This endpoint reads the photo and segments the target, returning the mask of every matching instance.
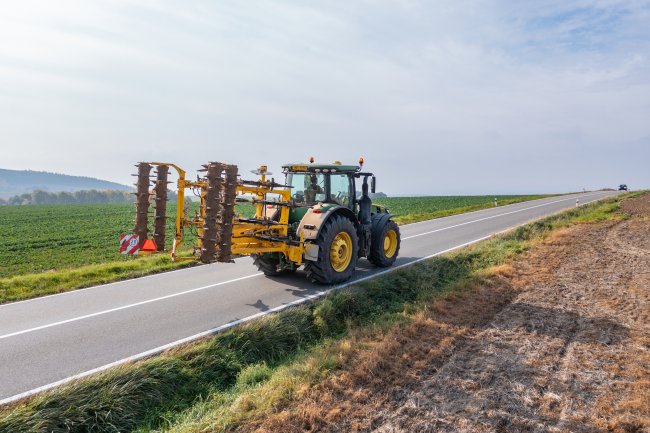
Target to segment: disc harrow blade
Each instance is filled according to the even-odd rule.
[[[136,215],[134,233],[139,236],[140,244],[141,246],[147,238],[148,232],[148,217],[150,192],[149,188],[150,184],[150,179],[151,165],[146,163],[141,163],[137,165],[138,169],[136,187],[136,199],[135,203],[136,209]]]
[[[235,207],[237,191],[237,176],[238,168],[234,165],[229,165],[225,167],[225,180],[222,184],[222,215],[219,224],[220,228],[219,233],[220,241],[216,259],[220,262],[232,262],[232,241],[233,223],[235,212]]]
[[[205,263],[220,262],[232,262],[232,222],[234,217],[237,182],[237,166],[216,162],[212,162],[203,166],[206,172],[205,177],[206,182],[201,255],[200,260]]]
[[[158,251],[165,251],[165,237],[166,219],[167,197],[168,192],[167,188],[168,182],[167,180],[169,171],[169,167],[165,165],[161,165],[157,167],[156,178],[154,189],[155,215],[154,218],[154,238],[156,245]]]
[[[203,263],[211,263],[216,261],[217,249],[217,237],[214,233],[217,231],[216,222],[222,210],[220,201],[220,187],[223,180],[222,175],[223,169],[223,165],[219,163],[210,163],[205,165],[206,171],[205,178],[207,185],[204,201],[205,201],[204,217],[203,222],[202,245],[200,259]]]

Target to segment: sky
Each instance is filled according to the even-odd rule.
[[[318,162],[354,162],[363,155],[366,170],[376,173],[378,190],[391,194],[429,194],[433,195],[566,192],[627,184],[632,188],[650,188],[650,0],[422,1],[411,0],[267,1],[28,0],[0,0],[0,168],[41,170],[132,183],[133,163],[148,160],[174,162],[192,173],[208,160],[236,163],[244,174],[264,163],[280,178],[280,164],[315,157]]]

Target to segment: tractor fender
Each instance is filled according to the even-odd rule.
[[[394,215],[386,213],[380,213],[378,214],[374,214],[371,216],[371,220],[372,226],[371,231],[373,232],[379,228],[383,227],[388,221],[394,217]]]
[[[350,219],[356,227],[358,224],[358,220],[355,214],[348,208],[338,205],[333,205],[326,203],[319,203],[308,210],[300,222],[297,232],[299,237],[302,232],[305,240],[313,240],[317,239],[322,227],[323,227],[327,220],[334,215],[341,215]]]

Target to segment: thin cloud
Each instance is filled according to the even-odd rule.
[[[137,160],[170,159],[191,170],[209,159],[239,163],[243,170],[264,163],[277,167],[283,162],[315,156],[322,160],[355,160],[364,154],[369,168],[380,174],[382,189],[390,193],[436,194],[564,191],[626,183],[649,186],[642,162],[650,157],[650,124],[649,35],[650,2],[632,1],[452,2],[391,1],[306,3],[294,1],[192,2],[181,7],[175,2],[123,1],[116,2],[32,1],[8,3],[0,17],[0,39],[10,42],[0,45],[0,117],[2,168],[41,169],[130,182],[130,166]]]

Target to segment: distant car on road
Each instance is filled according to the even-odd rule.
[[[628,191],[628,186],[625,184],[620,184],[618,190],[621,191]]]

